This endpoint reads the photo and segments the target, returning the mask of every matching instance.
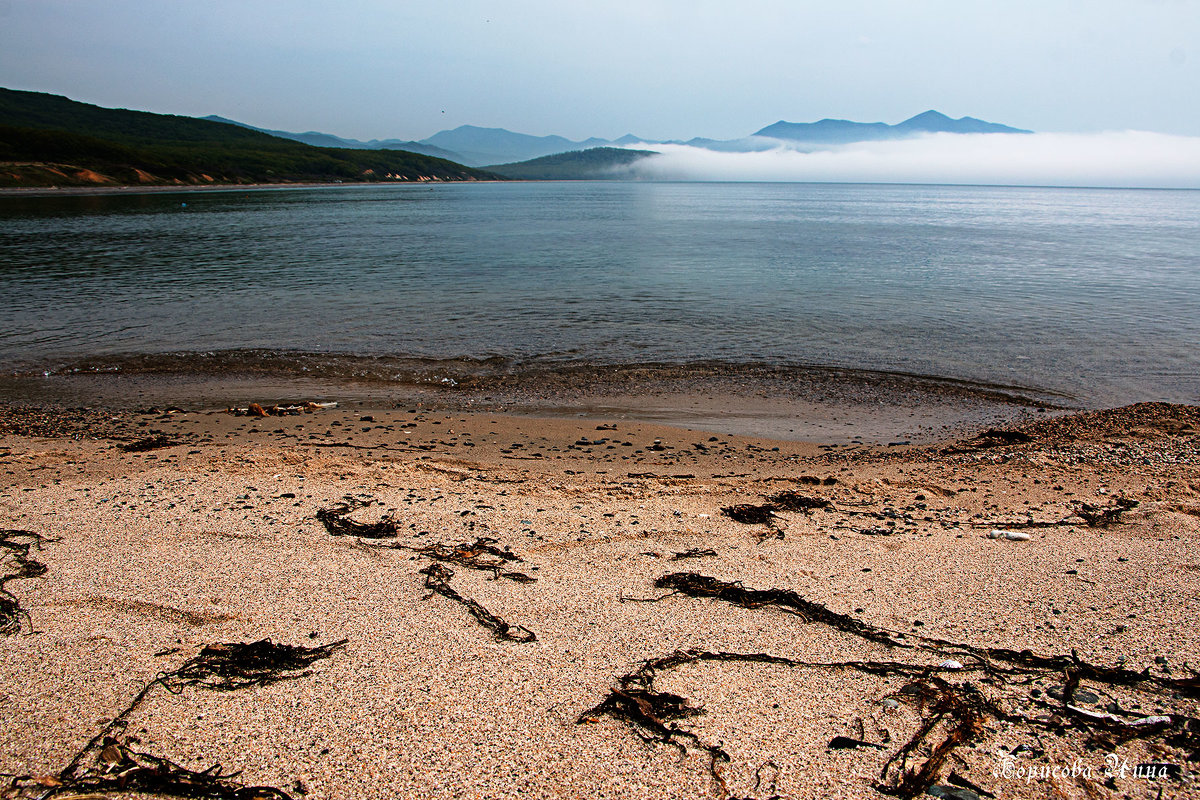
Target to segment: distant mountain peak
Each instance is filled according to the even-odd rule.
[[[948,121],[952,121],[950,117],[938,111],[931,109],[916,115],[903,122],[907,123],[909,122]]]
[[[827,118],[811,123],[793,123],[782,120],[759,130],[754,135],[774,138],[825,144],[838,144],[854,142],[905,138],[924,133],[1032,133],[1028,131],[964,116],[956,120],[938,111],[930,109],[893,126],[882,122],[866,123]]]

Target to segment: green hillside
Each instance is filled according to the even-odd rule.
[[[494,180],[501,176],[438,158],[396,150],[360,150],[314,147],[234,125],[187,117],[98,107],[50,94],[0,89],[0,186],[253,183],[359,181],[431,181]]]
[[[486,168],[507,178],[523,180],[576,180],[627,179],[631,177],[627,168],[633,163],[642,159],[659,155],[656,151],[630,150],[620,148],[598,147],[585,150],[560,153],[521,162],[491,166]]]

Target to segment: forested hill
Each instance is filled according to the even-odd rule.
[[[188,117],[100,107],[49,94],[0,88],[0,186],[258,183],[316,182],[388,182],[497,180],[500,176],[439,158],[397,150],[359,150],[310,146],[234,125]]]
[[[612,180],[630,179],[636,177],[631,168],[636,162],[660,155],[655,151],[601,147],[578,151],[566,152],[516,163],[494,165],[486,168],[508,178],[519,180]]]

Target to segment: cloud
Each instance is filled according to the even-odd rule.
[[[631,167],[637,177],[663,180],[928,183],[1102,187],[1200,188],[1200,138],[1134,131],[1087,134],[934,134],[912,139],[849,144],[804,152],[798,143],[780,142],[775,148],[757,152],[721,152],[684,145],[652,145],[662,155],[637,162]]]

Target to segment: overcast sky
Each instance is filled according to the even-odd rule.
[[[354,138],[424,138],[439,130],[469,124],[580,139],[633,133],[648,138],[741,137],[777,120],[808,121],[829,117],[893,123],[930,108],[1042,131],[1081,132],[1136,130],[1200,136],[1200,4],[1195,0],[894,0],[797,0],[681,1],[431,0],[0,0],[0,86],[54,93],[101,105],[198,116],[217,114],[271,129],[323,131]]]

